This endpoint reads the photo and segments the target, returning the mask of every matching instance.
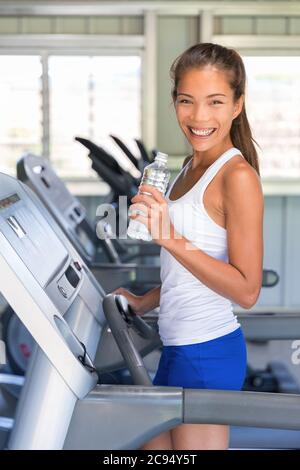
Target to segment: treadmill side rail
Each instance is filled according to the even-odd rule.
[[[146,442],[156,435],[182,423],[182,389],[169,387],[118,386],[99,385],[83,399],[77,402],[63,449],[97,450],[104,449],[118,450],[131,449],[138,449]]]

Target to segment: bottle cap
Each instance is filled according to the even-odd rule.
[[[166,154],[161,152],[157,152],[156,157],[155,155],[155,160],[158,160],[163,162],[166,163],[168,159],[168,154]]]

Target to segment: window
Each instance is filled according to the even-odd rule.
[[[33,152],[40,155],[42,151],[42,101],[41,86],[42,68],[39,56],[0,56],[0,104],[1,108],[0,117],[0,148],[1,156],[0,165],[1,171],[15,174],[16,162],[23,152]]]
[[[247,76],[247,100],[246,105],[249,121],[253,132],[253,136],[260,146],[259,153],[261,173],[262,177],[300,177],[300,57],[291,56],[287,57],[250,57],[246,56],[242,58],[245,64]]]
[[[0,60],[1,71],[0,78],[0,133],[1,171],[15,174],[16,160],[25,152],[32,152],[38,155],[46,155],[45,148],[49,149],[49,157],[59,175],[65,177],[77,178],[88,177],[96,174],[90,168],[90,162],[87,156],[87,150],[73,139],[77,135],[90,139],[99,144],[111,133],[117,135],[126,141],[141,137],[141,57],[137,55],[90,56],[82,55],[62,56],[50,55],[44,57],[44,71],[42,67],[42,56],[1,55]],[[49,122],[49,129],[43,130],[43,119],[46,115],[44,122]],[[42,76],[48,71],[48,81]],[[42,89],[43,83],[46,89]]]
[[[99,144],[110,134],[115,134],[125,139],[139,137],[141,133],[141,102],[140,98],[141,66],[140,56],[105,56],[101,57],[67,56],[50,56],[49,62],[50,118],[50,153],[51,159],[62,176],[79,176],[93,174],[87,155],[87,151],[78,143],[73,141],[76,135],[88,138]]]

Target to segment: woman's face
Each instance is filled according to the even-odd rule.
[[[231,141],[229,135],[233,119],[239,114],[242,108],[243,100],[243,95],[238,101],[234,102],[233,91],[230,87],[226,73],[210,65],[197,69],[190,69],[184,74],[179,82],[177,90],[177,97],[175,101],[175,106],[178,122],[181,128],[194,150],[200,152],[207,151],[216,146],[221,146]]]

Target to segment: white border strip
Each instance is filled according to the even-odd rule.
[[[29,1],[25,3],[24,1],[5,1],[0,3],[0,15],[13,16],[56,16],[65,15],[72,16],[115,15],[122,16],[124,15],[143,16],[146,11],[156,11],[158,15],[198,15],[200,11],[213,10],[215,15],[228,16],[241,16],[245,15],[266,16],[295,16],[300,15],[300,4],[290,0],[272,2],[271,7],[269,1],[247,1],[243,2],[229,1],[147,1],[89,1],[81,2],[77,1],[69,2],[37,1]]]

